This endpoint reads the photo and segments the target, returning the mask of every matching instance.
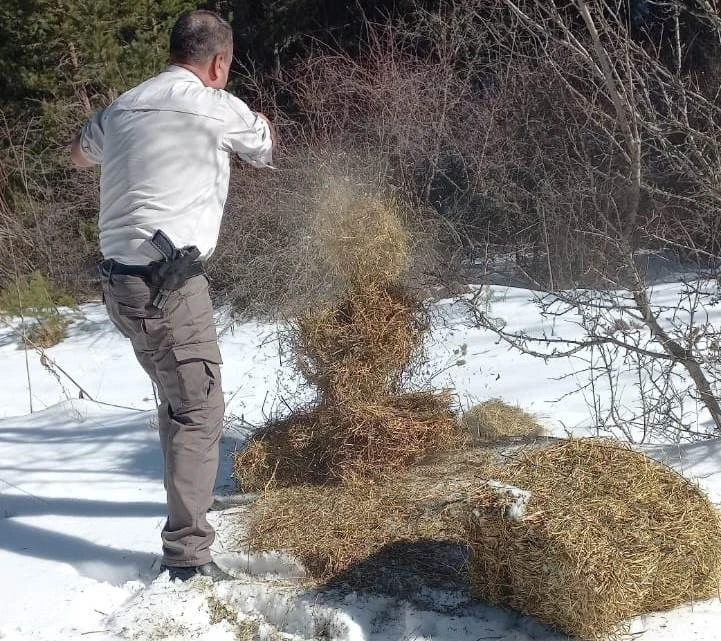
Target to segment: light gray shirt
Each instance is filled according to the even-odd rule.
[[[272,161],[272,140],[268,125],[242,101],[225,91],[205,87],[200,79],[189,70],[171,65],[165,71],[123,94],[108,107],[94,115],[81,131],[80,146],[83,154],[88,160],[101,165],[99,226],[101,251],[104,257],[128,264],[146,264],[161,257],[147,241],[157,229],[162,229],[178,247],[194,245],[200,249],[202,258],[207,259],[215,249],[228,190],[231,154],[235,153],[254,167],[268,167]]]

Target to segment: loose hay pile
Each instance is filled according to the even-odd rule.
[[[451,400],[448,393],[418,393],[379,397],[374,403],[366,400],[348,401],[342,404],[324,404],[307,411],[302,411],[272,425],[254,438],[248,448],[236,457],[235,474],[243,491],[263,490],[269,483],[283,486],[311,483],[317,484],[368,477],[376,477],[402,469],[420,460],[430,452],[452,447],[459,440],[449,408]]]
[[[357,286],[347,292],[344,299],[339,305],[305,315],[298,320],[293,343],[300,370],[304,377],[320,391],[326,404],[340,404],[349,400],[360,399],[374,400],[380,397],[399,393],[403,376],[420,349],[428,326],[425,309],[399,286],[371,281],[361,286]]]
[[[314,233],[327,261],[346,284],[346,291],[340,303],[300,317],[292,329],[292,345],[300,372],[318,391],[318,401],[312,408],[296,412],[260,431],[245,451],[236,456],[235,473],[242,490],[256,490],[271,485],[338,482],[394,472],[420,460],[429,453],[457,445],[459,437],[448,392],[401,394],[403,381],[420,356],[428,324],[425,309],[398,283],[408,259],[409,241],[396,203],[374,196],[353,196],[342,191],[332,191],[324,200]]]
[[[718,513],[696,486],[666,467],[619,445],[597,440],[571,441],[525,454],[500,472],[501,479],[531,493],[524,517],[515,519],[503,516],[504,506],[485,492],[475,499],[474,517],[469,520],[467,536],[471,546],[470,579],[478,598],[506,605],[583,639],[599,639],[618,632],[621,623],[638,614],[669,609],[686,602],[718,595],[721,552],[721,527]]]
[[[499,399],[492,399],[467,409],[461,417],[461,423],[467,432],[474,438],[480,440],[498,440],[504,438],[542,436],[543,429],[534,417],[518,407],[512,406]]]
[[[333,486],[302,485],[267,490],[251,509],[248,542],[253,549],[265,551],[284,550],[301,560],[311,576],[322,581],[336,577],[375,554],[384,547],[402,542],[435,541],[454,541],[464,546],[463,518],[467,511],[465,501],[487,476],[496,458],[489,451],[467,450],[445,455],[435,462],[415,467],[390,479],[374,480],[360,478],[344,484]],[[375,577],[365,576],[371,583]]]

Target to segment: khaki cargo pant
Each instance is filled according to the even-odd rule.
[[[203,275],[193,277],[179,290],[172,293],[162,312],[151,305],[155,292],[148,287],[141,277],[112,274],[103,281],[106,306],[111,320],[131,342],[138,361],[156,385],[159,392],[159,433],[164,462],[164,480],[167,497],[168,517],[162,533],[164,565],[183,567],[205,564],[211,560],[210,550],[215,534],[206,519],[217,474],[224,405],[219,366],[221,360],[213,318],[207,278]]]

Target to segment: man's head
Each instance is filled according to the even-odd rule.
[[[232,30],[229,24],[213,12],[202,10],[183,13],[175,23],[170,36],[170,62],[190,69],[208,86],[220,90],[226,86],[233,55],[233,43]]]

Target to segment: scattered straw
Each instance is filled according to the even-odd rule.
[[[363,478],[381,478],[419,462],[432,453],[451,449],[463,442],[452,410],[451,395],[447,392],[402,393],[405,380],[422,357],[422,344],[429,325],[425,308],[400,284],[407,268],[410,241],[399,206],[394,201],[375,195],[356,193],[337,182],[331,185],[318,210],[313,234],[323,256],[335,272],[345,280],[346,290],[340,303],[299,317],[291,330],[291,343],[300,372],[318,391],[315,407],[296,411],[288,417],[271,423],[254,437],[248,448],[235,457],[235,474],[243,491],[308,483],[350,483]]]
[[[487,452],[468,451],[444,456],[440,461],[415,468],[390,479],[375,481],[360,478],[343,485],[333,486],[307,485],[266,490],[251,508],[249,545],[256,550],[284,550],[299,558],[313,578],[324,579],[336,576],[387,546],[400,542],[429,541],[461,541],[463,534],[461,524],[464,505],[462,501],[489,471],[493,456]]]
[[[285,485],[347,481],[359,477],[380,477],[422,461],[428,454],[456,447],[462,440],[452,410],[451,395],[447,392],[401,393],[403,380],[420,357],[424,335],[428,326],[425,310],[399,285],[366,283],[363,287],[349,289],[341,304],[300,317],[292,331],[292,343],[300,372],[317,388],[319,400],[315,407],[295,412],[285,419],[272,423],[254,437],[248,448],[235,457],[235,473],[242,491],[262,489],[268,484]]]
[[[347,284],[355,287],[369,283],[385,283],[398,282],[407,270],[410,250],[410,238],[404,224],[404,213],[398,202],[392,198],[360,191],[336,178],[325,189],[319,199],[319,204],[315,212],[312,234],[317,243],[320,256],[334,273],[344,279]]]
[[[423,459],[430,454],[456,447],[460,439],[450,407],[451,399],[447,392],[434,393],[426,392],[383,397],[373,402],[346,402],[341,405],[323,405],[304,412],[299,412],[271,426],[255,437],[248,448],[235,457],[235,475],[243,492],[262,489],[269,484],[283,486],[304,483],[322,483],[352,480],[358,477],[379,477],[404,468]]]
[[[297,356],[300,371],[308,381],[315,385],[324,399],[329,403],[342,402],[349,398],[374,399],[380,396],[398,393],[403,377],[419,353],[428,324],[425,309],[400,287],[369,283],[362,288],[349,290],[340,304],[301,317],[293,329],[292,345]]]
[[[470,577],[475,593],[484,600],[507,605],[582,639],[598,639],[619,632],[621,623],[639,614],[669,609],[685,602],[708,598],[718,594],[721,553],[721,528],[718,513],[696,486],[666,467],[617,444],[596,440],[571,441],[525,454],[501,472],[502,479],[531,493],[525,516],[517,521],[504,516],[496,501],[484,491],[475,501],[475,516],[469,520],[467,536],[471,546]]]
[[[499,399],[493,399],[469,408],[461,417],[461,424],[473,438],[481,440],[498,440],[504,438],[542,436],[543,429],[532,415],[527,413],[517,406],[512,406]]]

